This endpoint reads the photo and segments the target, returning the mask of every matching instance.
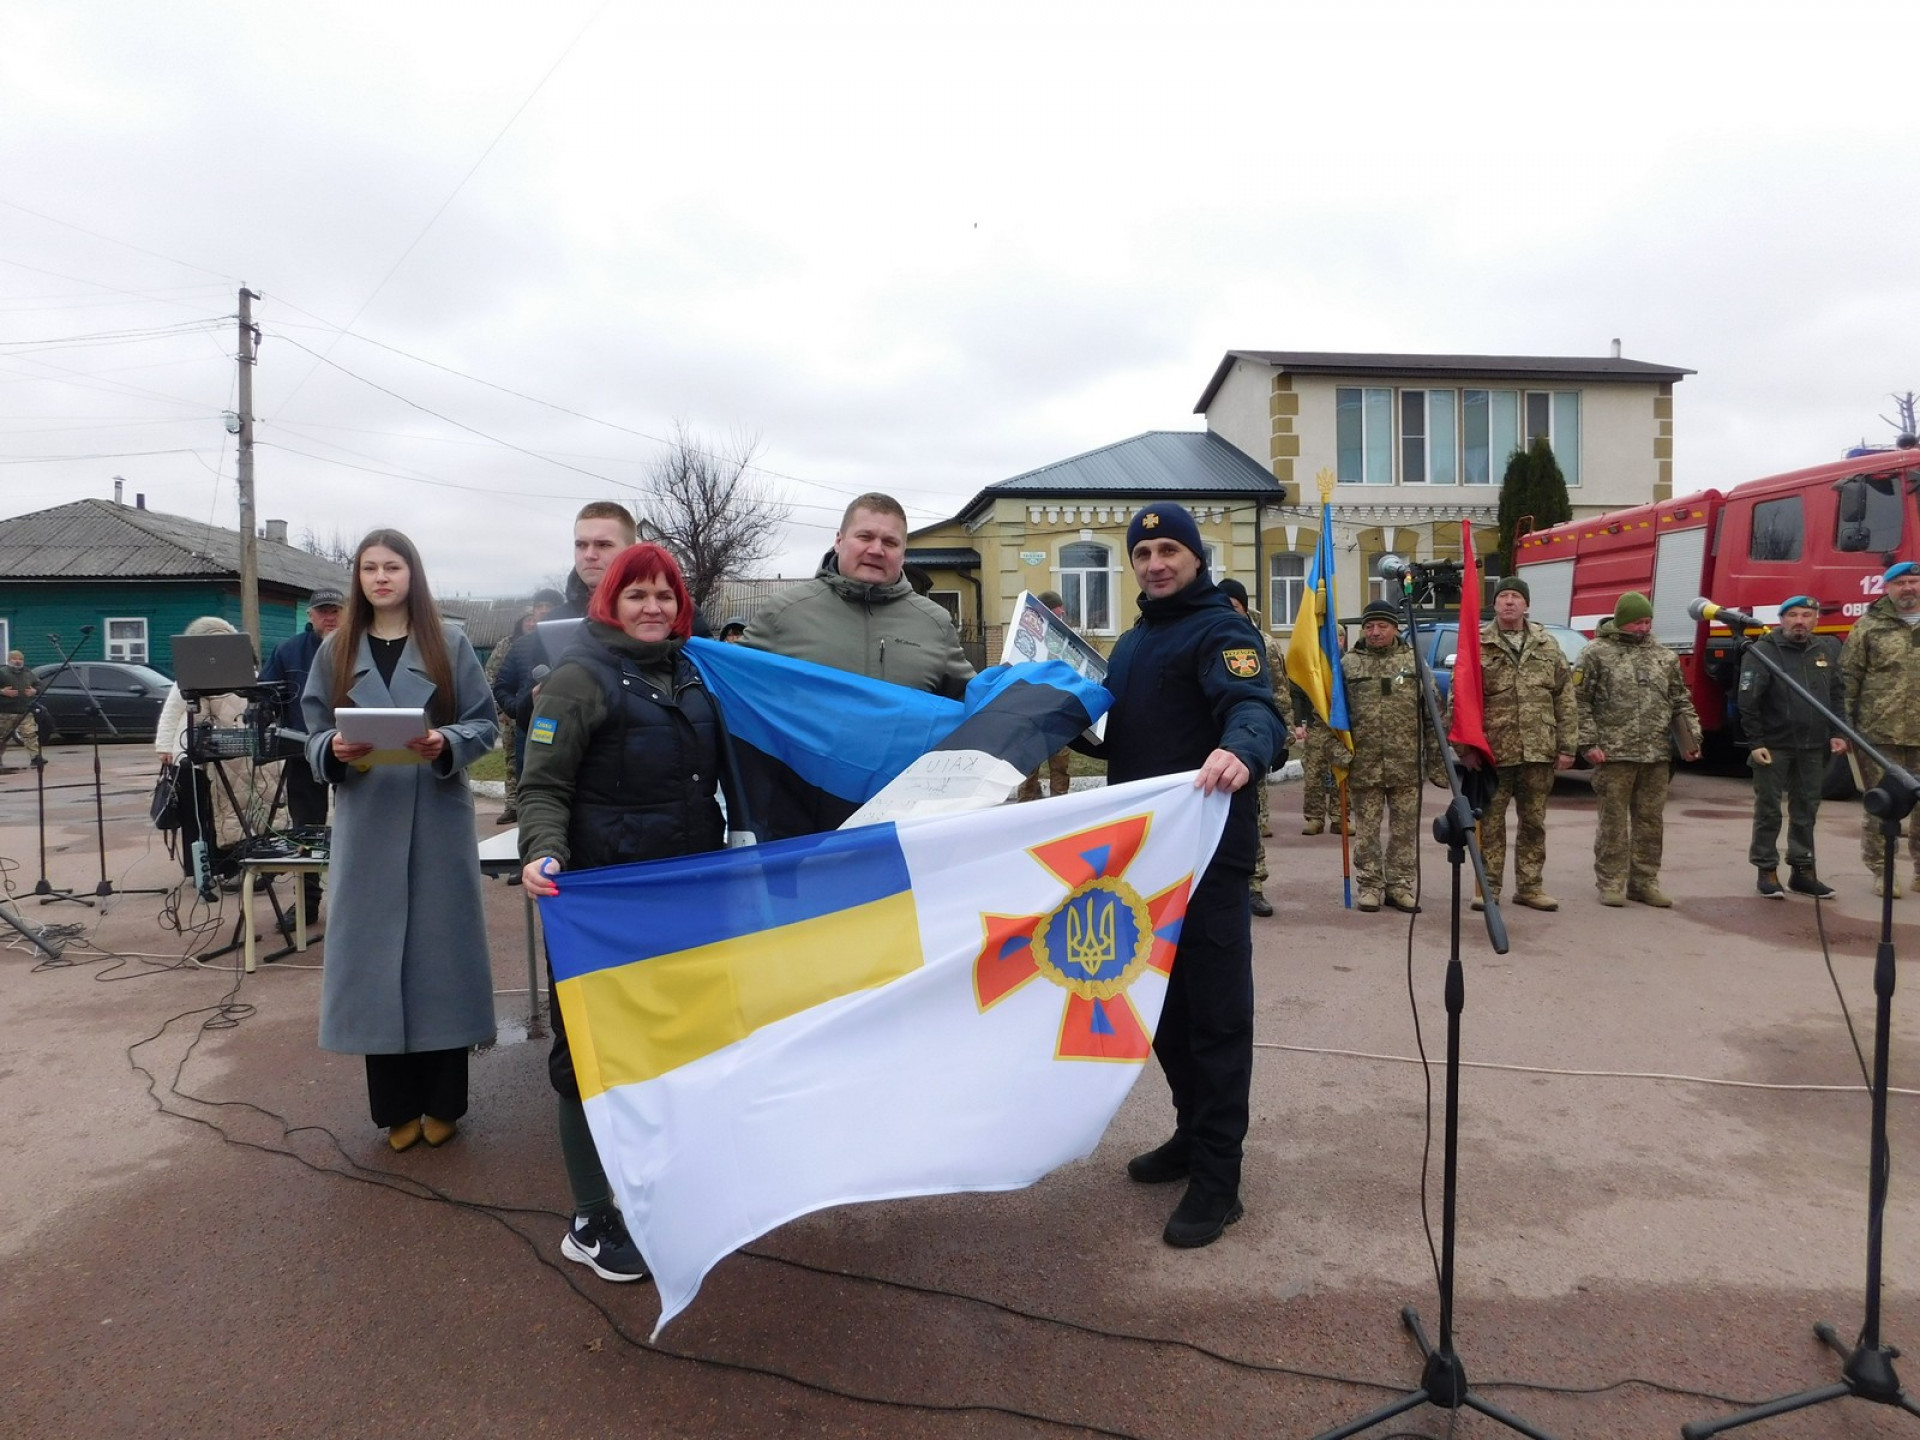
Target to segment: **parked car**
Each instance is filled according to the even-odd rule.
[[[46,720],[47,737],[58,739],[91,737],[152,740],[155,736],[159,714],[172,683],[168,677],[145,665],[125,662],[77,662],[55,676],[62,669],[57,663],[38,666],[35,672],[44,687],[37,699]]]

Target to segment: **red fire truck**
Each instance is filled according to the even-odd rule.
[[[1527,534],[1516,545],[1515,567],[1529,583],[1532,619],[1593,634],[1627,590],[1647,593],[1654,610],[1653,636],[1677,652],[1704,727],[1717,749],[1738,743],[1738,717],[1733,703],[1738,671],[1726,626],[1692,620],[1687,608],[1697,596],[1774,623],[1781,599],[1805,593],[1821,601],[1820,632],[1843,637],[1880,592],[1882,572],[1895,561],[1920,559],[1920,521],[1914,496],[1920,489],[1920,449],[1906,448],[1867,455],[1621,511]]]

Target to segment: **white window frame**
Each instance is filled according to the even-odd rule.
[[[1398,401],[1396,391],[1389,387],[1367,386],[1335,386],[1335,440],[1337,480],[1339,484],[1394,485],[1397,469],[1396,454],[1399,425],[1396,413]],[[1340,396],[1348,391],[1359,394],[1360,450],[1360,474],[1353,478],[1337,473],[1342,459],[1339,436]],[[1385,454],[1381,456],[1369,433],[1374,405],[1385,409]]]
[[[149,663],[149,623],[146,617],[103,617],[105,660],[110,662],[145,665]],[[115,636],[115,626],[138,626],[138,639],[134,640]]]
[[[1277,551],[1270,555],[1268,581],[1269,629],[1273,631],[1291,630],[1306,588],[1305,580],[1311,559],[1312,551]],[[1280,575],[1274,568],[1284,561],[1298,564],[1298,574]]]
[[[1115,546],[1105,541],[1076,537],[1063,542],[1055,552],[1053,571],[1055,586],[1066,603],[1067,623],[1081,634],[1111,636],[1117,633],[1115,626],[1118,572],[1114,564]],[[1105,576],[1107,626],[1094,626],[1087,624],[1086,603],[1086,576],[1101,575]],[[1097,546],[1105,552],[1107,564],[1103,567],[1088,565],[1066,566],[1063,562],[1064,550],[1077,545]],[[1075,583],[1068,584],[1068,575],[1075,576]]]
[[[10,654],[12,647],[10,643],[10,620],[6,617],[0,617],[0,664],[4,664],[6,656]]]
[[[1545,436],[1562,471],[1563,477],[1569,489],[1578,488],[1580,484],[1580,464],[1581,432],[1584,428],[1584,408],[1581,391],[1526,390],[1521,392],[1520,423],[1521,434],[1519,442],[1522,448],[1528,448],[1535,437],[1528,416],[1529,404],[1536,395],[1545,397],[1547,404],[1547,425]],[[1569,442],[1562,434],[1562,404],[1571,400],[1574,412],[1575,435]]]

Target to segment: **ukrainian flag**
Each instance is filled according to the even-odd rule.
[[[694,1298],[706,1273],[736,1248],[795,1217],[836,1204],[927,1194],[1021,1188],[1094,1149],[1149,1053],[1192,884],[1208,863],[1226,818],[1228,796],[1197,791],[1191,773],[1075,793],[1052,801],[892,822],[667,861],[566,874],[540,909],[587,1116],[617,1198],[659,1287],[662,1326]]]
[[[1301,689],[1321,719],[1351,748],[1350,728],[1338,642],[1337,608],[1334,593],[1335,570],[1330,503],[1324,502],[1319,539],[1308,573],[1286,658],[1287,678]]]

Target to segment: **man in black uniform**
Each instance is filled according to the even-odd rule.
[[[1165,1144],[1128,1162],[1128,1175],[1143,1185],[1188,1180],[1188,1188],[1162,1234],[1167,1244],[1185,1249],[1209,1244],[1244,1213],[1238,1194],[1243,1142],[1248,1126],[1253,1030],[1249,881],[1258,844],[1253,781],[1285,758],[1285,733],[1258,638],[1211,581],[1196,521],[1182,506],[1162,502],[1143,508],[1128,525],[1128,551],[1140,589],[1140,617],[1112,651],[1106,685],[1114,697],[1103,752],[1110,784],[1195,769],[1199,788],[1231,792],[1230,814],[1215,854],[1190,896],[1154,1046],[1169,1082],[1176,1111],[1176,1132]]]
[[[344,592],[339,587],[323,586],[309,596],[306,628],[277,647],[257,674],[261,683],[279,682],[288,686],[289,702],[286,708],[290,727],[298,728],[302,697],[315,656],[324,638],[338,629],[345,601]],[[283,765],[287,810],[290,822],[297,827],[326,826],[331,786],[316,777],[302,758]],[[302,880],[306,924],[316,924],[322,897],[320,876],[309,872]],[[295,928],[291,910],[281,918],[279,929],[291,935]]]

